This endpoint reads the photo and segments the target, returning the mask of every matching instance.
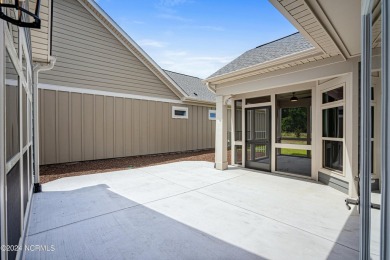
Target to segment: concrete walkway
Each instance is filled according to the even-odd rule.
[[[204,162],[181,162],[176,163],[124,171],[60,179],[43,185],[44,192],[34,195],[27,241],[27,245],[45,245],[55,250],[38,250],[26,253],[26,259],[207,259],[358,259],[358,217],[356,210],[348,211],[343,203],[346,195],[326,186],[309,181],[268,174],[233,167],[223,172],[215,170],[212,163]],[[373,213],[373,233],[372,246],[373,258],[378,258],[379,231],[379,211]]]

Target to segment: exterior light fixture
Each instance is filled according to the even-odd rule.
[[[295,96],[295,92],[293,92],[293,97],[291,97],[290,101],[293,102],[297,102],[298,101],[298,97]]]
[[[35,28],[41,28],[41,21],[39,17],[40,7],[40,0],[36,0],[35,9],[34,13],[29,11],[27,0],[0,0],[0,18],[4,20],[20,27]]]

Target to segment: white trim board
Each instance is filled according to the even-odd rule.
[[[168,99],[163,98],[153,97],[138,95],[122,93],[107,91],[97,90],[91,89],[79,88],[63,86],[47,84],[43,84],[42,83],[38,84],[38,89],[50,90],[68,92],[84,94],[100,95],[103,96],[117,97],[133,99],[144,100],[162,102],[169,103],[182,104],[184,103],[180,100]]]

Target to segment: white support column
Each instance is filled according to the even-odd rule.
[[[227,155],[227,126],[228,122],[227,111],[227,106],[225,103],[224,96],[217,96],[216,99],[216,136],[215,159],[215,168],[219,170],[224,170],[228,168]]]

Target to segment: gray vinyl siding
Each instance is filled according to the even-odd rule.
[[[40,128],[40,161],[41,165],[81,161],[164,153],[215,148],[215,121],[208,119],[208,110],[215,108],[199,106],[115,97],[48,90],[40,89],[39,94]],[[188,107],[189,119],[172,119],[172,106],[179,106]]]
[[[47,62],[49,54],[49,30],[50,32],[49,24],[49,20],[50,13],[49,2],[50,0],[41,0],[40,5],[40,14],[39,14],[41,21],[41,29],[30,29],[31,36],[32,52],[33,60],[36,61]],[[36,0],[30,0],[29,5],[30,11],[35,12]]]
[[[161,80],[134,55],[109,31],[87,10],[76,0],[54,0],[53,25],[53,44],[52,46],[53,56],[57,57],[57,61],[53,70],[40,73],[40,83],[79,88],[91,89],[138,95],[174,99],[179,99]]]

